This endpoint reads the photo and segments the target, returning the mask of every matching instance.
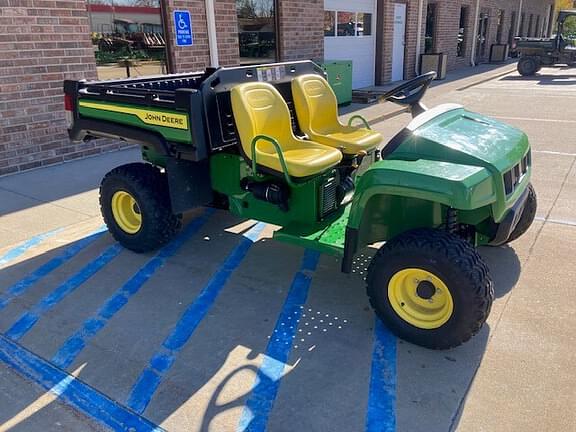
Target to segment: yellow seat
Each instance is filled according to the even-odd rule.
[[[263,135],[272,138],[278,143],[285,161],[289,176],[302,178],[319,174],[338,164],[343,156],[335,149],[313,142],[296,138],[292,130],[291,119],[288,106],[278,91],[268,83],[252,82],[238,85],[231,90],[232,107],[236,124],[239,134],[243,152],[249,159],[253,161],[252,144],[255,137]],[[283,169],[278,153],[273,144],[265,139],[261,139],[256,144],[256,160],[259,165],[283,174]]]
[[[339,122],[336,96],[326,80],[319,75],[309,74],[296,77],[292,82],[292,90],[296,112],[301,129],[314,141],[331,147],[340,149],[346,155],[356,155],[363,151],[369,151],[375,148],[382,142],[383,138],[381,134],[366,128],[346,126]]]

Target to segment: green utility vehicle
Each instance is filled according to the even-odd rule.
[[[339,123],[336,99],[320,68],[310,61],[257,66],[214,69],[196,73],[102,82],[65,81],[65,102],[70,119],[69,133],[72,140],[112,137],[140,144],[145,163],[133,163],[113,169],[102,181],[100,198],[103,215],[111,234],[127,248],[139,253],[154,250],[171,239],[179,229],[182,213],[197,206],[213,206],[228,210],[240,218],[254,219],[279,226],[274,238],[342,258],[342,272],[353,272],[356,254],[367,246],[382,243],[369,268],[367,279],[369,298],[378,316],[401,338],[432,349],[456,347],[478,332],[489,314],[494,294],[489,271],[476,249],[478,245],[503,245],[521,236],[533,222],[537,200],[531,184],[531,154],[527,136],[515,128],[449,103],[429,110],[420,102],[435,74],[425,74],[394,89],[386,98],[409,107],[415,119],[382,147],[383,135],[372,130],[364,118],[355,115],[347,126]]]
[[[552,38],[516,38],[514,48],[521,56],[517,67],[520,74],[524,76],[533,76],[540,70],[542,66],[550,66],[558,64],[576,65],[576,10],[566,10],[559,13],[557,21],[557,28],[556,35]]]

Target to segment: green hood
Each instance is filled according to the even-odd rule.
[[[529,146],[528,139],[524,133],[516,128],[482,115],[470,112],[457,105],[443,105],[427,112],[413,121],[407,128],[413,133],[392,153],[390,158],[411,160],[418,159],[426,159],[487,168],[490,172],[504,172],[516,164],[528,150]]]

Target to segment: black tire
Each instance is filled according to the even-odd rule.
[[[512,242],[520,237],[528,231],[535,219],[536,214],[537,210],[537,198],[536,191],[531,183],[528,187],[528,195],[526,203],[523,211],[519,221],[517,225],[509,237],[506,243]]]
[[[174,215],[171,209],[167,179],[158,168],[146,163],[132,163],[115,168],[106,175],[102,181],[100,188],[100,207],[105,222],[112,236],[121,244],[128,249],[138,253],[154,251],[171,240],[181,227],[181,215]],[[119,224],[114,215],[112,207],[112,197],[118,192],[127,192],[135,200],[138,212],[141,216],[141,226],[136,233],[126,232]]]
[[[449,349],[464,343],[479,331],[489,315],[494,296],[493,284],[487,267],[474,247],[461,238],[444,231],[429,229],[418,229],[402,234],[383,245],[373,259],[368,269],[367,290],[370,301],[377,315],[391,331],[404,340],[431,349]],[[452,312],[446,322],[436,328],[428,329],[417,327],[403,318],[395,311],[388,294],[392,277],[402,270],[420,269],[434,274],[447,286],[452,299],[453,307]]]
[[[531,57],[522,57],[519,61],[517,67],[519,73],[523,76],[534,76],[537,72],[539,68],[539,62],[535,59]]]

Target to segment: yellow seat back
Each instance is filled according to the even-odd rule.
[[[324,135],[333,132],[335,128],[341,126],[338,119],[338,108],[336,96],[327,81],[321,76],[314,74],[309,74],[296,77],[292,83],[292,90],[295,107],[301,129],[309,135]]]
[[[251,148],[252,140],[258,135],[267,135],[277,140],[283,150],[293,142],[295,138],[293,134],[289,109],[286,103],[278,91],[270,83],[251,82],[235,86],[231,91],[232,107],[243,150],[248,157],[252,160]],[[258,149],[267,153],[275,153],[273,145],[261,140],[258,144]]]

